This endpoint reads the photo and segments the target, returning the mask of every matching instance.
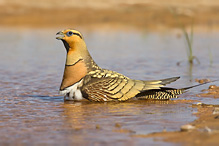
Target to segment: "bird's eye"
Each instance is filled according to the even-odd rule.
[[[69,37],[73,35],[73,32],[72,31],[69,31],[65,34]]]

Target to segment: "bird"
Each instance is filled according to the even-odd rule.
[[[166,87],[166,85],[171,83],[175,81],[181,77],[173,77],[164,79],[156,80],[137,80],[131,79],[124,75],[110,70],[99,67],[92,58],[87,48],[84,38],[80,32],[76,30],[72,29],[64,29],[66,30],[60,31],[56,34],[56,39],[61,40],[63,43],[67,53],[66,58],[65,66],[62,80],[59,91],[60,94],[64,95],[64,100],[72,100],[79,101],[83,99],[88,99],[86,100],[97,102],[120,101],[126,101],[132,99],[136,99],[169,100],[172,98],[177,98],[177,95],[184,93],[186,90],[200,85],[200,84],[193,86],[178,89],[174,88]]]

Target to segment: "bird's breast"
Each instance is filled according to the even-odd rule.
[[[63,78],[61,85],[60,90],[62,90],[73,85],[82,79],[87,73],[87,68],[84,61],[82,60],[80,60],[75,63],[76,64],[70,65],[66,65],[65,68]]]

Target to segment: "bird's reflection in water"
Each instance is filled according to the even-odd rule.
[[[168,129],[173,129],[172,122],[179,122],[179,126],[182,121],[182,112],[186,116],[185,112],[186,108],[184,103],[188,102],[184,100],[176,100],[172,101],[170,100],[166,101],[146,100],[133,100],[126,102],[109,102],[99,103],[87,101],[77,102],[72,101],[68,101],[63,104],[64,109],[63,113],[68,127],[72,129],[73,133],[78,133],[77,137],[81,134],[89,136],[93,136],[95,135],[100,137],[106,134],[112,135],[116,136],[114,130],[118,127],[114,126],[118,123],[124,128],[134,132],[135,133],[148,133],[156,131],[162,131],[164,127]],[[188,108],[188,113],[191,112]],[[183,109],[183,112],[180,111]],[[175,120],[172,118],[175,117]]]

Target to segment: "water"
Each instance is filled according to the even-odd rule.
[[[165,131],[177,131],[181,125],[193,121],[196,117],[192,114],[198,110],[191,106],[196,100],[208,104],[219,104],[219,99],[210,98],[196,97],[195,94],[200,93],[202,89],[206,89],[210,85],[204,85],[190,90],[188,93],[181,95],[179,99],[172,101],[157,102],[141,101],[133,101],[118,103],[91,103],[87,101],[79,102],[63,102],[63,97],[58,95],[58,91],[62,77],[65,59],[65,49],[60,41],[55,40],[55,33],[61,30],[55,29],[3,29],[2,27],[0,37],[0,115],[0,144],[5,144],[9,143],[18,144],[63,144],[67,145],[78,144],[86,145],[113,144],[123,145],[127,144],[131,145],[146,144],[168,144],[161,141],[155,141],[151,138],[143,138],[137,137],[134,135]],[[127,31],[121,30],[111,31],[101,30],[90,31],[82,28],[81,31],[84,35],[89,50],[94,59],[101,67],[117,71],[126,75],[131,78],[140,79],[158,79],[176,76],[181,76],[180,80],[170,85],[172,87],[183,87],[196,84],[194,78],[208,78],[212,80],[218,79],[219,67],[219,50],[217,45],[219,38],[219,32],[209,33],[196,32],[194,38],[194,53],[199,59],[202,64],[196,64],[192,67],[187,64],[186,59],[185,43],[183,37],[177,37],[179,33],[175,31],[161,32],[144,32],[132,30]],[[213,62],[211,65],[209,55],[212,55]],[[180,66],[176,66],[177,62],[181,62]],[[181,99],[188,99],[182,102]],[[218,85],[218,82],[213,83]]]

